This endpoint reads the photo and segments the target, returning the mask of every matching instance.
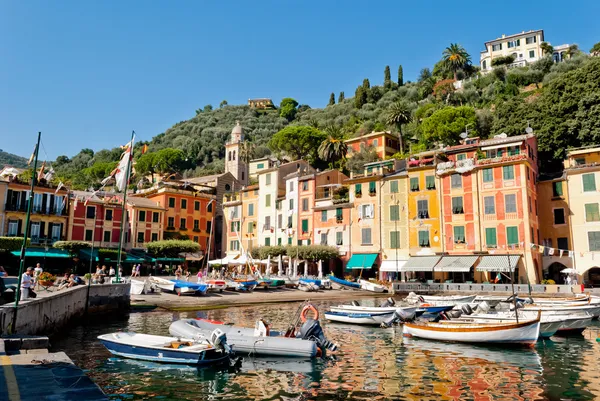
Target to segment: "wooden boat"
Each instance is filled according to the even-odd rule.
[[[328,278],[332,281],[332,285],[337,285],[339,289],[340,288],[359,289],[360,289],[360,284],[358,283],[348,281],[341,279],[338,278],[332,275]]]
[[[149,277],[149,279],[152,284],[164,291],[170,292],[174,292],[175,290],[175,284],[173,281],[165,279],[158,277],[153,276]]]
[[[412,313],[417,311],[418,307],[414,306],[403,307],[401,306],[377,307],[358,306],[352,305],[339,305],[330,308],[330,310],[334,312],[357,313],[393,313],[397,311],[403,310],[407,313]]]
[[[454,323],[434,323],[430,322],[424,323],[404,323],[403,328],[403,332],[404,336],[415,337],[433,340],[470,343],[501,344],[526,344],[530,345],[535,344],[539,336],[540,326],[540,315],[535,319],[517,323],[474,323],[468,324]]]
[[[498,313],[500,314],[477,314],[461,317],[455,320],[455,319],[450,320],[450,322],[459,321],[465,323],[517,323],[513,313],[512,316]],[[556,334],[563,324],[563,320],[561,318],[554,316],[545,316],[543,314],[540,323],[540,327],[539,338],[548,338]],[[520,316],[520,321],[528,320]]]
[[[226,343],[226,336],[222,333],[215,333],[216,344],[206,341],[198,342],[171,337],[134,333],[116,332],[97,337],[112,354],[126,358],[155,362],[203,366],[214,365],[230,361],[230,350]]]
[[[359,279],[358,282],[359,284],[361,289],[377,293],[382,293],[388,290],[385,286],[365,280]]]
[[[600,305],[590,304],[584,304],[583,305],[575,304],[549,305],[544,305],[526,304],[522,310],[528,312],[532,311],[536,312],[539,311],[545,314],[559,314],[582,313],[580,312],[586,313],[590,315],[594,318],[598,318],[600,315]]]
[[[285,287],[285,280],[281,279],[271,279],[271,288],[281,288]]]
[[[326,320],[337,322],[364,325],[380,325],[391,318],[395,312],[352,312],[332,311],[324,313]]]
[[[582,296],[568,297],[560,297],[534,298],[532,299],[534,304],[539,305],[574,304],[586,303],[590,303],[590,296],[585,294],[580,295]]]
[[[271,286],[272,281],[270,279],[266,279],[262,278],[264,279],[257,279],[257,284],[255,288],[256,289],[262,289],[266,290],[270,288]]]
[[[437,296],[419,295],[414,293],[410,293],[406,299],[406,301],[414,303],[414,302],[435,303],[443,303],[448,304],[452,303],[456,304],[465,303],[472,303],[475,299],[477,295],[472,295],[464,296],[460,295],[454,296]]]

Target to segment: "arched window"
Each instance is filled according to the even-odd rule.
[[[232,161],[233,160],[237,159],[236,158],[236,151],[233,151]]]
[[[229,151],[228,154],[228,161],[231,161],[231,151]]]
[[[482,63],[482,70],[486,70],[487,68],[487,63],[485,59]]]

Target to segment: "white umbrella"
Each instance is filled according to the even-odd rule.
[[[323,276],[322,264],[322,260],[319,260],[318,263],[318,278],[322,278]]]
[[[281,276],[283,275],[282,256],[280,253],[278,260],[278,275]]]
[[[302,262],[304,262],[304,276],[306,277],[308,274],[308,263],[306,260]]]
[[[577,270],[573,268],[567,268],[562,270],[561,269],[561,273],[566,274],[577,274]]]
[[[272,256],[268,255],[267,262],[266,273],[267,275],[271,275],[271,257]]]

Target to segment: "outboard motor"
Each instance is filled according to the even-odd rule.
[[[529,297],[523,302],[526,304],[533,304],[534,302],[534,300],[530,297]]]
[[[393,298],[389,297],[379,306],[382,307],[390,307],[395,305],[395,302]]]
[[[485,301],[479,303],[476,308],[477,312],[484,313],[484,314],[488,313],[490,309],[490,305]]]
[[[354,300],[350,303],[354,306],[360,306],[360,303],[358,301]]]
[[[519,300],[516,304],[516,308],[518,309],[522,309],[524,308],[524,304],[520,301]],[[515,309],[514,305],[512,303],[509,310],[514,311]]]
[[[469,304],[463,304],[461,307],[462,312],[466,315],[471,315],[473,312],[473,310]]]
[[[318,320],[311,319],[307,319],[305,323],[301,326],[297,335],[295,336],[298,338],[315,341],[324,354],[324,350],[336,351],[338,346],[325,338],[324,333],[322,329]]]
[[[461,317],[463,313],[461,310],[451,310],[447,312],[446,313],[447,317],[451,319],[456,319]]]
[[[219,329],[215,329],[211,334],[209,341],[214,347],[219,349],[228,354],[232,352],[232,348],[228,344],[226,335],[223,331]]]
[[[401,323],[413,321],[416,317],[416,313],[414,311],[410,312],[404,309],[400,309],[395,311],[392,317],[388,320],[381,323],[381,327],[391,327],[394,323],[401,322]]]

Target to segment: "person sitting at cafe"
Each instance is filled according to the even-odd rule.
[[[65,280],[58,288],[58,290],[60,290],[64,288],[70,288],[78,284],[76,280],[75,281],[75,276],[74,274],[70,274],[66,282]]]

